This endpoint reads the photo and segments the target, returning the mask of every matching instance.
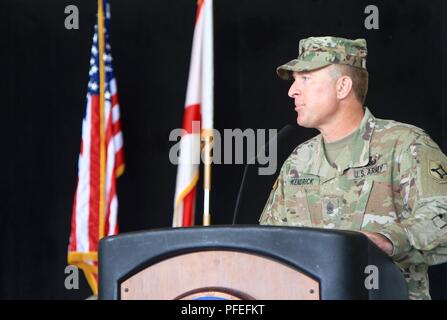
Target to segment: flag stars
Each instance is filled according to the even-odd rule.
[[[91,49],[90,68],[89,73],[90,77],[90,81],[88,85],[89,91],[94,94],[98,94],[100,89],[99,81],[100,65],[100,60],[99,62],[101,56],[98,43],[99,41],[99,36],[97,32],[99,29],[97,23],[95,26],[95,33],[93,36],[93,45]],[[112,96],[110,88],[108,81],[114,77],[113,73],[112,62],[111,45],[107,42],[111,39],[107,31],[107,25],[108,21],[105,18],[104,33],[104,52],[102,53],[104,70],[105,76],[105,90],[104,94],[106,100],[111,100]]]
[[[91,86],[90,86],[93,91],[94,89],[94,91],[98,90],[98,84],[95,82],[91,83]]]
[[[98,71],[98,69],[96,65],[93,65],[90,69],[89,74],[90,76],[94,74]]]

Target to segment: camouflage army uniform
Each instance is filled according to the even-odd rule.
[[[403,270],[409,286],[410,298],[419,299],[429,299],[427,269],[429,265],[447,261],[447,247],[438,246],[447,240],[447,158],[432,139],[419,128],[390,120],[376,119],[366,107],[364,117],[359,128],[354,137],[354,143],[341,152],[333,165],[328,163],[324,154],[322,135],[318,135],[298,146],[285,162],[283,166],[260,219],[260,224],[298,226],[355,230],[363,230],[380,233],[390,240],[394,247],[392,258]]]
[[[393,245],[392,258],[404,273],[408,286],[410,299],[430,299],[427,269],[429,265],[437,264],[447,261],[447,158],[436,143],[420,128],[390,120],[376,119],[366,107],[365,112],[359,128],[353,136],[353,143],[340,152],[333,164],[328,163],[324,151],[324,142],[321,134],[299,145],[292,153],[283,165],[259,221],[264,225],[300,226],[358,231],[362,230],[379,233],[389,239]]]

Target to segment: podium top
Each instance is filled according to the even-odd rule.
[[[171,257],[191,252],[211,250],[229,250],[250,253],[276,260],[294,268],[320,281],[320,299],[408,299],[406,283],[398,267],[377,247],[359,232],[296,227],[248,226],[222,226],[160,229],[128,233],[104,238],[100,241],[99,252],[99,299],[119,299],[119,284],[134,274],[151,265]],[[367,277],[373,270],[377,272],[378,286],[367,289]]]

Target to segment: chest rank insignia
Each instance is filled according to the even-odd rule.
[[[326,212],[328,215],[332,215],[334,212],[334,204],[330,201],[329,201],[326,206]]]
[[[324,215],[325,214],[331,217],[331,218],[336,216],[339,211],[339,202],[337,197],[323,197],[321,200],[322,207]]]
[[[445,162],[428,160],[428,169],[430,174],[437,182],[442,183],[447,183],[447,165]]]

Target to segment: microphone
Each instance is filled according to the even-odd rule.
[[[281,141],[288,137],[291,133],[297,129],[297,125],[287,124],[278,132],[278,134],[273,137],[264,145],[263,149],[259,150],[255,158],[248,162],[244,169],[240,187],[238,194],[234,211],[232,225],[236,224],[236,220],[239,214],[241,207],[242,200],[243,196],[243,192],[245,191],[246,180],[248,174],[249,166],[257,163],[258,156],[265,148],[273,143],[277,144]]]

